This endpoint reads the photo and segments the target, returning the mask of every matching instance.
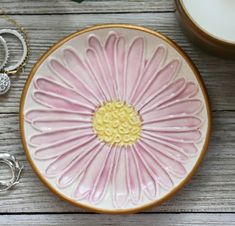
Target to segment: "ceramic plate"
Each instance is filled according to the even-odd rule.
[[[67,37],[54,46],[36,63],[24,88],[21,104],[21,136],[26,154],[32,166],[40,178],[52,191],[71,203],[97,212],[114,213],[125,213],[136,212],[160,203],[170,197],[190,179],[204,156],[208,144],[210,129],[210,114],[207,96],[198,72],[191,62],[179,47],[166,37],[156,32],[140,27],[128,25],[102,25],[83,30]]]

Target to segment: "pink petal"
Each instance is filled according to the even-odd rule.
[[[95,103],[91,102],[92,101],[85,96],[84,97],[80,94],[76,92],[72,89],[65,86],[60,83],[47,78],[44,78],[40,77],[36,79],[35,84],[36,88],[41,91],[43,91],[55,94],[61,97],[65,97],[67,99],[73,100],[79,102],[79,103],[87,105],[91,107],[96,105]]]
[[[111,76],[114,86],[114,92],[117,99],[119,97],[118,90],[118,82],[116,73],[115,62],[115,48],[117,40],[118,39],[117,34],[112,32],[113,33],[110,33],[105,43],[105,48],[104,46],[106,53],[107,59],[109,63],[111,70]]]
[[[133,149],[129,148],[127,148],[127,171],[128,177],[127,175],[129,191],[132,202],[136,204],[137,203],[140,201],[141,195],[141,189],[140,178],[140,174],[137,160],[136,159],[135,152]]]
[[[75,198],[80,199],[84,199],[86,196],[86,199],[91,201],[90,198],[91,195],[93,190],[97,188],[94,186],[97,178],[99,177],[100,173],[103,169],[108,158],[110,153],[110,147],[106,146],[108,145],[103,145],[105,146],[98,152],[90,163],[86,165],[84,173],[81,177],[81,178],[77,187],[75,190],[74,195]],[[107,177],[106,180],[108,179]]]
[[[79,135],[72,136],[68,138],[65,138],[57,142],[45,145],[42,145],[36,149],[34,153],[34,157],[38,159],[44,159],[42,160],[54,158],[64,154],[68,152],[73,152],[73,151],[78,149],[79,148],[84,148],[87,144],[88,143],[96,139],[94,134],[84,133],[79,133]]]
[[[187,174],[187,172],[183,165],[180,163],[170,158],[165,155],[164,155],[159,152],[154,152],[153,154],[161,161],[166,170],[167,170],[173,174],[175,174],[177,176],[182,178],[183,177]]]
[[[143,127],[141,127],[145,130],[154,131],[167,131],[171,132],[184,131],[188,131],[198,129],[201,125],[202,121],[199,117],[193,116],[180,116],[170,117],[169,115],[168,119],[166,116],[165,119],[158,119],[147,122],[144,122]]]
[[[79,114],[72,112],[67,111],[69,110],[61,110],[43,109],[30,109],[25,112],[25,120],[30,123],[31,123],[32,120],[34,120],[42,118],[49,118],[60,119],[75,118],[79,120],[79,119],[83,120],[82,119],[86,120],[91,118],[90,117],[89,115],[77,115]]]
[[[145,104],[141,105],[140,109],[142,113],[151,111],[159,106],[164,103],[168,103],[178,95],[184,90],[186,85],[185,81],[186,80],[182,78],[168,84],[165,89],[153,98],[150,102],[146,102]]]
[[[46,175],[49,177],[53,177],[61,173],[62,173],[62,171],[72,163],[74,159],[75,159],[83,153],[86,152],[89,145],[86,144],[89,142],[94,142],[94,137],[90,137],[90,138],[85,140],[85,142],[81,140],[79,145],[73,146],[73,147],[69,149],[64,151],[62,155],[61,153],[54,161],[50,163],[45,171]]]
[[[158,151],[179,162],[185,162],[188,160],[188,156],[183,152],[182,148],[179,148],[165,141],[159,139],[153,138],[149,136],[145,136],[143,133],[142,138],[142,142],[146,143],[151,146]]]
[[[194,144],[190,143],[185,143],[172,141],[162,140],[155,137],[152,137],[148,135],[144,134],[142,134],[143,142],[146,138],[151,146],[152,143],[154,144],[152,146],[158,148],[158,150],[160,150],[164,151],[165,154],[172,158],[173,158],[178,161],[182,161],[186,160],[185,157],[179,155],[181,152],[183,155],[190,156],[194,156],[198,153],[198,149],[197,148]],[[175,151],[178,154],[174,154]],[[166,146],[167,148],[167,149],[163,147]],[[163,146],[158,146],[160,145],[165,145]],[[172,156],[168,155],[168,151],[170,155]]]
[[[198,149],[195,145],[195,144],[188,143],[172,142],[172,145],[175,145],[176,147],[181,149],[183,153],[184,152],[186,155],[190,156],[194,156],[198,153]]]
[[[174,96],[169,97],[167,100],[164,100],[163,98],[162,102],[161,100],[157,106],[169,105],[170,104],[179,101],[187,100],[187,99],[192,97],[196,95],[198,91],[198,89],[197,85],[192,82],[188,82],[183,86],[178,88],[178,91],[175,92]],[[151,109],[152,109],[155,107],[153,106]]]
[[[102,169],[100,169],[100,174],[98,175],[94,184],[93,187],[90,197],[90,201],[93,203],[97,203],[103,199],[108,186],[110,181],[112,171],[113,171],[114,160],[116,148],[113,147],[112,146],[108,156],[105,162],[105,158],[104,160],[104,164]]]
[[[58,178],[57,183],[57,184],[61,189],[70,185],[77,179],[78,179],[82,172],[86,171],[86,169],[92,162],[96,157],[97,153],[99,153],[100,149],[102,146],[99,141],[98,141],[94,143],[88,148],[87,148],[85,152],[77,157],[78,158],[74,159],[73,163],[68,166],[60,175]]]
[[[202,106],[202,102],[198,99],[187,99],[189,100],[176,101],[166,105],[160,107],[160,108],[152,110],[153,111],[143,113],[141,114],[144,121],[149,121],[154,120],[160,117],[168,116],[185,115],[192,115],[196,114],[201,111]]]
[[[84,96],[92,100],[93,103],[98,103],[96,104],[102,103],[102,97],[99,96],[99,93],[95,93],[88,84],[84,81],[79,76],[74,74],[58,61],[54,59],[51,59],[48,64],[52,71],[66,84],[75,89]]]
[[[111,92],[111,88],[108,83],[108,79],[105,74],[104,70],[102,67],[101,63],[98,58],[97,54],[93,49],[89,49],[86,51],[87,59],[87,63],[91,72],[93,75],[94,81],[96,81],[99,87],[102,92],[102,95],[105,100],[110,100],[112,99]]]
[[[115,74],[114,56],[115,52],[115,46],[118,36],[117,38],[117,34],[112,32],[113,33],[110,33],[105,43],[105,47],[104,47],[105,49],[108,61],[109,61],[112,72],[112,74]]]
[[[138,142],[136,144],[136,150],[138,150],[138,154],[141,159],[145,164],[148,168],[148,169],[151,173],[151,175],[154,179],[158,183],[163,187],[167,189],[171,188],[173,186],[173,182],[167,171],[164,169],[159,161],[146,151],[144,147]]]
[[[85,120],[87,119],[75,119],[71,118],[65,119],[61,118],[61,119],[50,117],[46,117],[42,118],[37,118],[32,121],[31,126],[40,131],[49,131],[61,129],[66,128],[71,128],[75,127],[84,126],[91,123],[91,119]]]
[[[101,69],[104,74],[104,78],[107,83],[107,86],[111,95],[112,99],[116,99],[117,98],[116,93],[116,87],[114,77],[115,79],[115,75],[112,74],[112,70],[110,65],[109,63],[108,56],[107,56],[104,48],[99,40],[96,36],[93,35],[89,37],[88,42],[91,48],[93,48],[96,53],[97,59],[100,64]]]
[[[193,131],[175,132],[167,132],[147,131],[143,131],[144,134],[146,134],[151,137],[168,141],[178,142],[185,143],[192,143],[199,142],[201,138],[201,132],[198,130],[193,130]]]
[[[48,92],[43,91],[39,91],[35,90],[32,95],[35,101],[44,106],[58,110],[64,110],[68,109],[71,111],[77,112],[81,114],[91,114],[94,109],[94,108],[86,104],[82,104],[76,101],[71,100],[55,94]]]
[[[71,164],[74,159],[75,158],[81,154],[84,150],[80,149],[76,149],[76,150],[67,153],[60,156],[55,160],[51,163],[49,164],[45,171],[46,176],[49,177],[54,177],[58,175],[67,167]]]
[[[94,81],[92,76],[89,72],[88,68],[87,68],[86,64],[84,64],[81,58],[76,53],[76,52],[69,48],[70,49],[65,49],[63,53],[64,55],[64,60],[67,67],[73,74],[77,75],[80,79],[80,80],[84,81],[85,84],[96,94],[99,99],[103,99],[102,94],[99,88]]]
[[[138,95],[143,89],[146,83],[154,77],[158,71],[161,64],[164,59],[166,52],[165,48],[163,46],[159,46],[155,51],[153,55],[150,60],[146,63],[143,73],[142,73],[138,82],[135,87],[135,89],[132,94],[131,103],[131,104],[134,103]]]
[[[145,166],[145,162],[142,161],[140,157],[139,157],[137,152],[135,151],[136,152],[137,156],[138,164],[140,172],[141,182],[141,186],[143,190],[149,199],[155,199],[157,194],[158,188],[157,184],[152,176],[150,171],[148,171],[148,167]],[[133,146],[134,150],[135,150],[135,146]]]
[[[167,103],[158,108],[158,112],[159,111],[169,108],[172,109],[174,108],[176,112],[175,114],[178,114],[182,112],[184,114],[195,114],[199,113],[202,109],[202,104],[201,100],[197,99],[185,99],[181,100],[177,100],[170,102],[172,103]],[[184,109],[184,111],[180,111],[180,108],[184,108],[183,107],[187,108],[188,107],[191,109]]]
[[[50,144],[55,142],[60,141],[66,138],[68,138],[74,135],[78,134],[82,132],[91,132],[91,128],[90,130],[91,125],[87,125],[89,126],[82,126],[80,127],[63,129],[54,131],[46,132],[34,135],[30,137],[30,142],[31,144],[36,146],[39,145]]]
[[[162,163],[162,168],[163,166],[165,170],[174,174],[177,176],[182,177],[187,173],[183,165],[179,162],[172,159],[158,151],[154,148],[146,143],[140,141],[141,144],[147,152]]]
[[[137,37],[132,43],[128,51],[127,58],[126,73],[125,77],[126,76],[124,83],[124,87],[126,87],[126,101],[130,100],[132,92],[134,91],[135,87],[136,84],[139,79],[139,78],[144,66],[144,39],[140,37]]]
[[[113,179],[113,193],[112,191],[113,197],[113,202],[116,208],[123,208],[125,205],[129,200],[129,195],[127,179],[127,168],[126,164],[127,154],[125,149],[123,148],[118,148],[117,152],[116,150],[116,155],[114,168]]]
[[[118,38],[116,33],[112,32],[113,33],[110,33],[106,41],[105,42],[105,48],[104,46],[107,56],[107,57],[111,65],[111,67],[114,66],[114,52],[115,44],[117,40],[117,38]]]
[[[191,98],[195,96],[198,92],[198,86],[193,82],[187,82],[186,86],[182,93],[180,93],[177,97],[178,100],[181,99]]]
[[[123,37],[119,37],[115,45],[114,53],[115,55],[114,61],[115,59],[116,76],[118,92],[118,95],[120,100],[124,100],[125,92],[125,76],[126,58],[126,53],[125,48],[126,50],[126,45],[125,38]]]
[[[151,100],[159,93],[163,90],[168,83],[172,80],[178,69],[180,64],[179,60],[173,60],[161,69],[152,79],[147,82],[142,90],[139,94],[134,104],[138,106],[136,107],[139,108],[139,105],[142,105],[149,102]]]

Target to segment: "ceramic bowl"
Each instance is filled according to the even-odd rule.
[[[126,213],[137,212],[167,200],[188,182],[200,164],[208,146],[211,124],[210,108],[207,95],[198,71],[183,51],[168,38],[157,32],[139,26],[111,24],[92,27],[75,33],[65,38],[51,48],[34,66],[23,90],[20,111],[21,133],[23,145],[28,159],[40,179],[56,194],[73,204],[96,212],[109,213]]]
[[[175,0],[177,17],[185,32],[194,42],[205,50],[216,55],[220,57],[229,58],[235,58],[235,28],[234,24],[235,18],[235,2],[232,0],[199,0],[195,1],[187,0]]]

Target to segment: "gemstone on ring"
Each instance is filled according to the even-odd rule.
[[[0,95],[2,95],[8,92],[9,88],[10,90],[11,82],[9,76],[5,73],[0,73]]]

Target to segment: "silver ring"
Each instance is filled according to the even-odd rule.
[[[4,68],[8,61],[9,55],[8,48],[7,44],[5,40],[1,35],[0,37],[0,42],[3,46],[3,48],[5,52],[4,58],[2,63],[0,65],[0,70],[1,72],[3,68]]]
[[[0,34],[11,34],[17,37],[20,41],[22,45],[23,49],[23,53],[20,59],[16,64],[12,65],[9,66],[4,68],[4,72],[7,72],[5,73],[16,70],[19,67],[23,64],[27,56],[27,53],[28,51],[26,42],[24,38],[18,31],[10,29],[1,29],[0,32]]]
[[[14,156],[7,153],[0,153],[0,163],[3,164],[7,165],[9,167],[11,171],[12,177],[10,180],[6,181],[0,181],[0,192],[6,191],[13,187],[15,185],[19,183],[20,176],[23,168],[23,166],[20,162],[16,160]]]

